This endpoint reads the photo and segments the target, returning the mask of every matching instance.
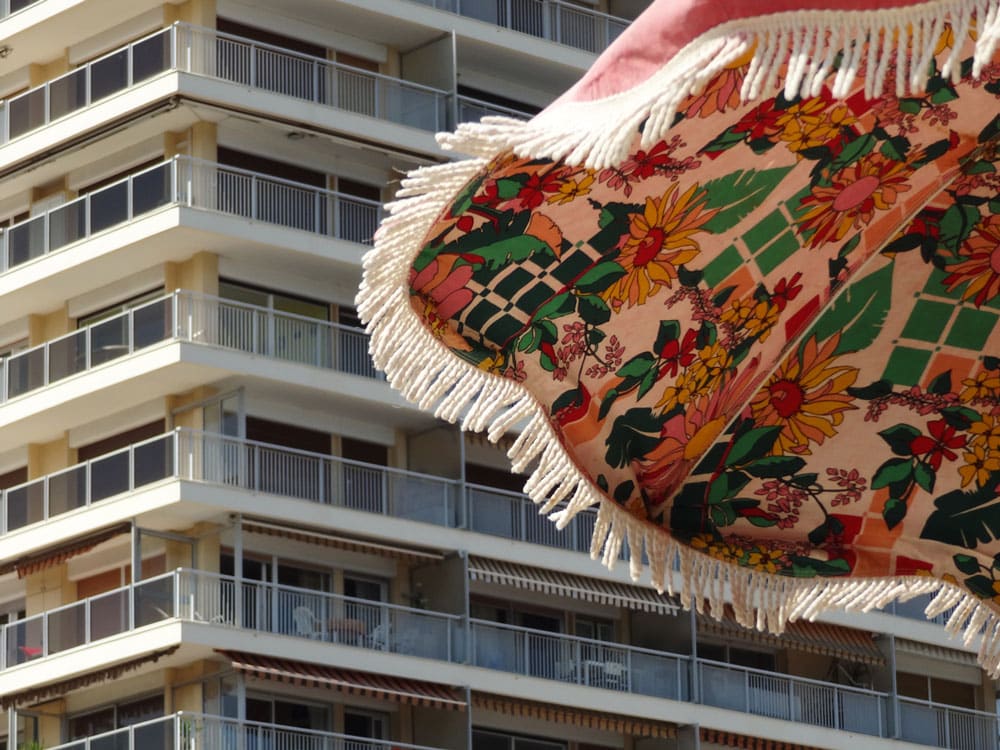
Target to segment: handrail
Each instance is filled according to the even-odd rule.
[[[80,197],[54,207],[4,229],[0,235],[0,273],[4,273],[164,208],[180,205],[211,211],[362,244],[370,244],[383,211],[379,202],[244,169],[185,156],[176,156]]]
[[[203,27],[178,21],[0,103],[0,144],[18,138],[166,72],[187,72],[312,102],[434,132],[448,128],[446,104],[450,93],[433,87],[334,62]]]
[[[105,748],[112,739],[112,746],[121,750],[146,750],[149,740],[162,742],[165,731],[169,728],[174,750],[195,750],[206,747],[213,748],[226,746],[222,744],[210,744],[205,737],[224,730],[225,738],[238,747],[262,747],[262,737],[272,740],[270,747],[349,747],[353,750],[376,750],[439,750],[429,746],[378,739],[272,723],[238,719],[190,711],[179,711],[172,714],[59,744],[49,750],[89,750],[93,747]],[[278,737],[296,738],[295,742],[281,745],[272,741]],[[248,741],[251,737],[258,740],[256,745]],[[242,735],[247,735],[244,742],[238,742]],[[154,730],[147,736],[147,730]]]
[[[631,22],[627,19],[557,0],[505,0],[487,5],[467,0],[414,0],[421,4],[523,33],[594,53],[602,52]]]
[[[380,378],[367,353],[368,334],[361,329],[196,292],[177,290],[33,347],[18,352],[0,360],[0,403],[29,395],[45,387],[131,355],[148,347],[170,341],[185,341],[216,346],[281,360],[341,371],[370,378]]]
[[[500,115],[522,120],[526,120],[532,117],[530,113],[514,108],[496,104],[488,101],[465,95],[460,94],[456,96],[458,104],[458,114],[460,122],[478,121],[481,117],[489,115]],[[475,118],[467,117],[466,108],[482,111]]]

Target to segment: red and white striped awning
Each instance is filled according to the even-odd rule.
[[[234,669],[250,676],[302,686],[325,688],[348,694],[389,700],[410,705],[464,711],[467,703],[456,689],[441,684],[372,673],[235,651],[219,651],[230,660]]]
[[[635,610],[675,615],[679,609],[675,601],[667,595],[661,595],[651,588],[636,586],[485,558],[469,556],[469,580],[495,583],[538,592]]]

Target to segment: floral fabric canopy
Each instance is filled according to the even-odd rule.
[[[788,620],[835,606],[878,607],[899,596],[938,592],[932,612],[957,606],[951,625],[981,639],[980,657],[996,673],[1000,659],[1000,259],[1000,64],[993,57],[1000,26],[997,1],[733,3],[658,0],[569,93],[529,123],[494,118],[444,140],[474,158],[413,173],[367,260],[359,306],[370,323],[375,361],[407,396],[495,437],[519,423],[522,431],[511,452],[516,467],[533,469],[525,491],[561,524],[590,505],[600,504],[593,550],[611,564],[626,541],[636,576],[645,551],[656,587],[673,587],[672,563],[679,558],[682,599],[719,614],[727,597],[741,622],[780,631]]]

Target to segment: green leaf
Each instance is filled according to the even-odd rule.
[[[958,98],[958,95],[952,87],[948,85],[944,85],[933,93],[930,100],[935,105],[943,104]]]
[[[485,267],[492,271],[496,271],[508,264],[524,261],[537,252],[549,249],[547,244],[541,240],[531,235],[522,235],[520,236],[506,238],[479,248],[474,252],[484,259]]]
[[[875,473],[873,477],[871,485],[872,489],[880,489],[898,482],[907,481],[911,478],[913,471],[913,463],[912,459],[906,458],[893,458],[883,463]]]
[[[677,268],[678,280],[682,286],[689,288],[695,288],[700,284],[704,276],[703,270],[689,270],[683,264]]]
[[[980,420],[979,414],[968,407],[954,406],[942,409],[938,412],[948,425],[957,430],[963,431],[968,429],[973,423]]]
[[[777,524],[777,519],[764,515],[749,515],[744,516],[751,524],[757,527],[763,527],[761,528],[771,527]]]
[[[910,446],[915,438],[921,435],[921,431],[914,427],[901,423],[878,432],[881,437],[890,447],[896,455],[905,456],[913,455]]]
[[[904,161],[911,145],[909,141],[903,136],[896,136],[888,139],[884,142],[880,152],[888,158],[897,161]]]
[[[748,483],[750,478],[741,472],[725,472],[717,477],[710,485],[708,499],[709,504],[714,504],[733,497],[741,491]]]
[[[529,353],[537,349],[541,341],[541,333],[539,328],[535,326],[531,326],[524,334],[517,339],[516,350]]]
[[[849,395],[864,400],[871,400],[886,396],[892,392],[892,384],[887,380],[878,380],[867,386],[859,387],[849,387],[846,389]]]
[[[1000,134],[1000,114],[991,121],[991,122],[987,124],[978,136],[978,143],[985,143],[993,139]]]
[[[726,150],[745,141],[745,133],[741,132],[735,132],[733,128],[729,128],[702,148],[701,151],[710,152],[716,152]]]
[[[600,262],[581,276],[574,285],[576,290],[589,294],[596,294],[601,293],[626,274],[626,270],[616,262]]]
[[[621,504],[626,502],[631,496],[635,486],[630,479],[619,484],[615,489],[613,497],[614,497],[615,501]]]
[[[983,575],[976,575],[965,579],[964,580],[965,585],[977,596],[984,599],[992,599],[996,592],[993,590],[993,580],[987,576]]]
[[[553,402],[551,408],[551,414],[554,415],[566,408],[570,407],[577,406],[583,403],[583,395],[578,388],[575,388],[564,392],[557,397]]]
[[[821,545],[830,535],[832,531],[828,519],[810,531],[808,535],[809,542],[815,546]]]
[[[574,296],[567,292],[555,296],[539,308],[533,316],[533,320],[541,320],[547,318],[558,318],[571,314],[574,310],[576,306],[576,300]]]
[[[796,577],[835,576],[846,575],[850,573],[850,567],[847,561],[841,558],[837,558],[830,560],[820,560],[803,556],[792,556],[793,573]]]
[[[632,408],[615,419],[606,442],[607,449],[606,460],[609,465],[616,468],[626,466],[634,459],[642,458],[660,444],[660,432],[663,422],[649,408]]]
[[[954,490],[937,498],[934,503],[936,510],[930,514],[919,537],[973,550],[980,543],[986,544],[1000,538],[1000,503],[995,490],[997,474],[993,474],[985,487],[968,492]]]
[[[753,477],[760,478],[775,478],[793,475],[805,465],[805,460],[796,456],[769,456],[754,461],[743,466],[744,470]]]
[[[611,317],[611,312],[610,308],[602,298],[593,294],[589,294],[578,297],[578,313],[581,319],[592,326],[604,325]]]
[[[897,498],[889,498],[885,503],[882,514],[888,528],[892,529],[904,519],[907,511],[906,503],[902,500]]]
[[[836,297],[834,302],[820,317],[814,327],[814,333],[819,341],[824,341],[839,332],[841,336],[837,353],[860,351],[869,347],[880,333],[891,305],[891,289],[894,264],[887,264],[867,276],[850,284]]]
[[[916,483],[926,492],[931,493],[935,485],[936,475],[934,471],[926,464],[921,462],[917,462],[914,467],[913,475]]]
[[[731,229],[771,197],[773,192],[793,167],[783,167],[765,170],[738,170],[709,182],[703,187],[708,195],[706,209],[721,209],[714,217],[703,225],[705,229],[714,234],[721,234]],[[717,150],[708,146],[705,150]]]
[[[597,486],[603,491],[608,493],[609,485],[607,477],[602,473],[597,475],[596,480]]]
[[[601,402],[598,413],[598,417],[602,422],[606,417],[608,412],[611,408],[619,395],[618,389],[612,388],[605,395]]]
[[[626,362],[615,374],[619,377],[626,378],[628,377],[639,378],[643,377],[654,365],[656,358],[650,352],[642,352]]]
[[[621,236],[629,231],[631,215],[637,213],[641,215],[644,207],[637,204],[609,203],[601,205],[591,199],[590,203],[596,208],[600,208],[600,230],[594,235],[588,239],[587,243],[604,256],[604,260],[609,260],[608,256],[618,244]]]
[[[954,554],[953,561],[957,569],[961,572],[967,575],[973,575],[979,573],[980,567],[978,560],[972,556],[964,554]]]
[[[875,137],[870,134],[866,134],[855,139],[845,146],[841,152],[831,161],[830,168],[830,172],[836,172],[852,164],[871,152],[877,141]]]
[[[680,336],[681,331],[681,327],[678,321],[674,320],[661,320],[658,329],[654,345],[654,351],[658,356],[669,341],[677,340]]]
[[[898,105],[897,105],[900,111],[905,114],[916,114],[920,112],[921,104],[919,99],[907,98],[899,99]]]
[[[658,368],[651,368],[642,379],[637,395],[637,399],[642,399],[649,391],[657,381],[658,372]]]
[[[770,426],[750,430],[736,439],[729,452],[725,462],[726,467],[738,466],[763,457],[769,453],[782,430],[782,426]]]
[[[939,222],[940,232],[939,243],[956,254],[971,233],[976,224],[980,221],[980,213],[977,207],[961,204],[954,204],[947,209]]]
[[[728,504],[712,505],[709,510],[711,521],[717,527],[721,527],[728,526],[735,522],[737,517],[735,510]]]

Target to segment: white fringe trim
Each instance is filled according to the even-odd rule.
[[[929,64],[946,21],[952,27],[955,43],[940,73],[957,82],[960,75],[960,55],[970,28],[976,30],[973,75],[978,77],[1000,43],[1000,0],[932,0],[916,6],[872,11],[796,11],[737,20],[717,26],[690,42],[652,76],[627,91],[595,101],[560,101],[527,122],[505,117],[484,117],[481,122],[460,124],[454,134],[438,134],[441,147],[486,159],[509,149],[523,157],[548,158],[600,169],[626,160],[639,125],[646,120],[640,147],[648,149],[662,139],[686,98],[701,91],[718,73],[753,49],[754,53],[740,93],[744,102],[756,101],[777,92],[781,65],[789,66],[782,90],[787,98],[818,95],[841,49],[845,56],[832,84],[833,97],[842,98],[851,90],[865,58],[864,92],[869,100],[882,95],[891,83],[897,96],[921,92],[926,84]],[[895,62],[895,82],[886,81],[889,64]]]
[[[912,8],[856,13],[808,12],[790,13],[725,24],[695,40],[646,82],[628,92],[597,102],[559,104],[527,123],[503,118],[485,118],[481,124],[461,125],[455,135],[439,135],[442,144],[478,158],[417,169],[404,182],[376,236],[375,247],[366,254],[357,307],[370,332],[373,362],[405,397],[451,423],[462,417],[462,429],[487,432],[494,443],[516,424],[527,423],[508,452],[516,472],[538,460],[524,491],[562,529],[583,509],[600,505],[590,555],[612,569],[627,541],[633,581],[642,575],[642,550],[649,560],[652,584],[661,592],[678,593],[684,606],[721,618],[725,603],[731,604],[741,625],[778,633],[797,618],[813,619],[827,609],[867,611],[923,594],[936,594],[925,612],[930,617],[955,607],[946,628],[962,635],[967,647],[979,640],[978,659],[994,678],[1000,675],[1000,617],[968,592],[939,579],[918,577],[879,579],[796,579],[756,572],[717,560],[678,542],[612,503],[600,503],[601,495],[563,449],[542,405],[519,383],[490,374],[459,359],[425,327],[410,305],[408,277],[412,262],[431,227],[457,193],[499,153],[510,149],[525,157],[560,159],[600,168],[625,159],[639,123],[648,118],[642,145],[651,147],[672,124],[678,105],[734,60],[756,48],[741,94],[745,100],[755,100],[774,88],[781,63],[790,63],[784,89],[787,96],[816,94],[831,69],[837,49],[846,49],[846,62],[833,81],[834,96],[844,95],[856,79],[865,37],[879,41],[867,48],[865,90],[869,98],[883,93],[888,65],[895,56],[897,94],[922,89],[926,67],[945,21],[951,21],[957,44],[942,72],[955,78],[959,72],[959,50],[975,16],[978,35],[973,74],[977,76],[1000,40],[1000,0],[937,0]],[[893,43],[892,38],[907,39],[920,54],[908,68],[904,45]],[[674,564],[679,567],[680,589],[674,585]]]

